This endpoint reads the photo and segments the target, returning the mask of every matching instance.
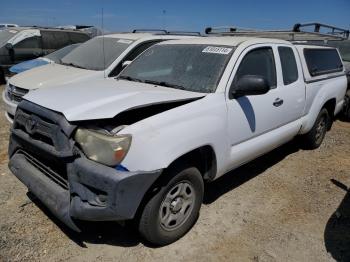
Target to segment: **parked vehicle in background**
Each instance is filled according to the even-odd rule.
[[[3,30],[9,28],[20,27],[16,24],[0,24],[0,30]]]
[[[49,209],[52,213],[73,230],[80,230],[75,220],[109,221],[136,219],[140,234],[148,241],[157,245],[169,244],[183,236],[194,224],[199,214],[204,192],[204,182],[209,182],[279,146],[299,135],[303,138],[305,147],[312,149],[319,147],[332,123],[332,118],[342,110],[347,82],[342,62],[336,48],[310,45],[295,45],[287,41],[254,37],[207,37],[165,41],[152,46],[140,55],[118,75],[117,80],[100,80],[71,83],[61,86],[39,89],[27,94],[19,105],[14,118],[9,147],[10,169]]]
[[[93,38],[75,49],[62,59],[60,64],[53,64],[42,66],[15,76],[10,79],[6,88],[3,94],[3,99],[5,103],[7,118],[11,123],[15,112],[17,104],[21,101],[23,96],[31,90],[81,81],[108,78],[112,78],[118,75],[124,67],[150,46],[165,40],[193,37],[193,33],[190,37],[187,32],[169,32],[160,30],[160,32],[146,33],[140,33],[136,30],[135,33],[123,33],[106,35]]]
[[[345,103],[343,111],[346,120],[350,121],[350,40],[344,40],[342,41],[329,41],[327,44],[334,47],[338,48],[340,52],[345,68],[348,81],[348,88],[345,99]]]
[[[65,30],[48,28],[30,27],[17,27],[15,28],[7,29],[0,31],[0,84],[5,83],[5,76],[9,75],[8,69],[13,65],[21,62],[46,55],[56,50],[71,44],[86,42],[90,38],[86,33],[75,30]]]
[[[80,45],[80,43],[78,44],[74,44],[64,47],[49,54],[43,57],[41,57],[23,62],[15,65],[9,68],[9,73],[10,71],[11,76],[34,68],[40,66],[54,63],[59,64],[61,63],[61,59],[73,50]]]
[[[79,30],[86,33],[92,38],[103,34],[102,30],[99,28],[94,26],[78,25],[65,25],[63,26],[59,26],[56,28],[63,29],[72,29]]]

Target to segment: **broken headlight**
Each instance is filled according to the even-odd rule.
[[[116,166],[123,160],[127,153],[130,147],[131,141],[131,135],[118,135],[104,134],[99,132],[86,129],[79,128],[76,132],[75,136],[75,140],[81,147],[86,156],[90,159],[97,162],[110,166]]]

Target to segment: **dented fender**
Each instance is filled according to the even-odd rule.
[[[229,147],[228,136],[223,136],[223,130],[227,131],[227,110],[223,93],[212,93],[203,98],[183,105],[150,117],[140,121],[123,129],[120,134],[132,134],[132,142],[128,153],[121,164],[131,170],[145,170],[145,171],[165,168],[181,156],[197,148],[208,145],[212,147],[216,155],[217,163],[217,167],[224,167],[228,155]],[[219,173],[224,171],[218,170]]]

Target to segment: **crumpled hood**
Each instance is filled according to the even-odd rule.
[[[71,67],[53,63],[37,67],[32,69],[21,73],[10,78],[9,83],[15,86],[22,88],[31,90],[41,88],[60,85],[70,83],[77,81],[81,81],[87,77],[90,77],[100,73],[103,77],[103,72],[89,70]]]
[[[187,91],[141,83],[122,80],[117,80],[113,79],[104,79],[91,81],[87,81],[61,86],[39,89],[28,93],[24,98],[34,103],[44,107],[63,114],[68,121],[77,121],[86,120],[105,119],[112,118],[118,114],[126,110],[147,105],[204,97],[207,94]]]

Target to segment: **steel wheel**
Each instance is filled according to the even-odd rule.
[[[186,222],[190,215],[194,206],[195,201],[196,197],[195,191],[192,185],[189,181],[184,181],[179,183],[174,186],[169,190],[160,207],[159,211],[160,221],[161,227],[165,230],[170,231],[175,230],[182,226]]]
[[[322,141],[319,140],[323,140],[323,138],[327,130],[327,120],[326,116],[322,116],[322,117],[319,121],[317,125],[316,130],[315,139],[317,144],[318,144]]]

